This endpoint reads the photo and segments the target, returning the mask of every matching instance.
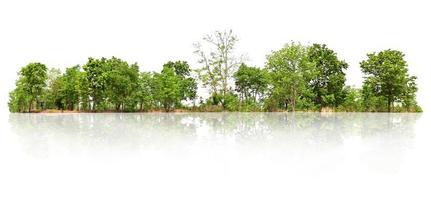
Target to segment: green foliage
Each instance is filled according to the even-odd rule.
[[[364,106],[366,110],[382,111],[383,105],[386,105],[386,111],[390,112],[394,110],[395,104],[393,103],[401,103],[408,109],[416,104],[415,101],[415,93],[417,89],[415,81],[416,77],[408,75],[407,63],[404,59],[404,55],[401,51],[390,50],[385,50],[378,53],[371,53],[367,55],[368,59],[361,62],[360,65],[362,71],[365,75],[365,78],[363,86],[364,98]]]
[[[138,89],[136,94],[136,98],[138,102],[140,111],[146,111],[150,110],[153,104],[154,98],[154,93],[153,89],[154,87],[154,83],[153,74],[148,72],[141,72],[139,78],[138,85]]]
[[[220,93],[225,96],[230,91],[229,82],[232,78],[233,74],[236,70],[239,64],[238,60],[235,56],[233,52],[238,39],[231,29],[228,31],[215,31],[214,33],[207,35],[203,38],[203,43],[196,43],[195,46],[196,50],[193,52],[199,56],[198,62],[203,66],[197,70],[199,78],[202,82],[204,86],[210,89],[210,94]]]
[[[165,70],[165,68],[170,68],[174,70],[175,74],[175,76],[179,78],[180,92],[181,100],[193,100],[196,98],[197,92],[197,84],[195,79],[191,77],[191,69],[187,62],[183,61],[178,61],[174,62],[170,61],[167,63],[163,65],[164,69],[162,70]]]
[[[224,108],[229,111],[238,111],[239,107],[239,101],[238,96],[231,92],[227,92],[223,97],[222,105],[223,107]]]
[[[106,83],[106,91],[105,95],[108,103],[113,105],[116,111],[129,111],[134,110],[137,103],[134,98],[136,90],[138,89],[139,69],[137,64],[130,65],[126,62],[117,58],[113,57],[110,59],[106,60],[106,77],[105,79]]]
[[[154,94],[155,98],[163,108],[166,111],[170,111],[174,109],[175,105],[179,105],[181,100],[181,92],[180,79],[175,73],[174,69],[169,67],[164,67],[161,73],[154,73]]]
[[[290,109],[290,110],[294,111],[297,109],[309,109],[310,104],[307,102],[311,102],[306,98],[312,98],[313,94],[309,84],[310,80],[314,79],[317,73],[317,71],[314,63],[309,61],[307,54],[307,50],[305,46],[293,42],[288,44],[283,48],[270,54],[267,58],[266,68],[268,71],[271,78],[271,92],[270,97],[272,106],[282,107],[286,110]]]
[[[343,70],[347,69],[348,65],[346,62],[339,60],[335,52],[327,47],[325,44],[314,44],[309,47],[307,52],[309,61],[315,64],[317,71],[317,75],[312,79],[310,83],[314,94],[315,94],[315,104],[321,108],[324,107],[336,107],[343,103],[346,94],[345,94],[343,89],[345,84],[345,73]]]
[[[362,105],[362,99],[361,90],[348,86],[344,88],[344,93],[346,94],[345,98],[343,102],[338,108],[339,111],[345,111],[350,112],[361,111],[363,110]]]
[[[64,109],[63,102],[63,97],[60,92],[61,88],[60,89],[61,85],[60,79],[61,73],[60,69],[56,68],[51,68],[48,72],[47,87],[44,91],[43,100],[45,104],[45,108],[50,109]]]
[[[368,54],[368,59],[360,62],[361,70],[365,75],[362,89],[345,86],[345,71],[348,66],[343,60],[339,60],[336,53],[323,44],[316,44],[305,46],[293,42],[267,56],[265,68],[254,67],[238,62],[232,53],[238,38],[230,31],[215,33],[204,38],[205,43],[210,46],[209,50],[204,48],[200,44],[196,45],[199,62],[204,66],[195,73],[186,61],[168,61],[160,72],[140,72],[137,64],[130,64],[116,57],[95,59],[90,57],[81,69],[79,65],[67,68],[63,73],[58,68],[51,68],[48,72],[46,65],[39,63],[30,63],[19,71],[16,86],[9,94],[9,112],[32,112],[50,109],[76,111],[112,111],[123,112],[163,110],[169,112],[178,109],[193,111],[206,111],[210,112],[233,111],[247,112],[260,111],[309,111],[386,112],[422,112],[416,100],[417,85],[415,76],[408,75],[407,63],[402,52],[391,50]],[[199,96],[199,103],[196,107],[197,91],[196,75],[204,85],[210,89],[209,98],[205,100]],[[235,82],[235,90],[229,85]]]
[[[79,102],[79,95],[80,95],[79,91],[80,71],[80,67],[78,66],[73,66],[75,67],[67,68],[65,73],[61,78],[60,84],[61,82],[60,92],[64,99],[64,103],[65,107],[69,110],[74,110],[75,106],[78,106]]]
[[[90,86],[89,82],[87,78],[87,73],[84,71],[80,71],[78,78],[78,83],[77,87],[79,95],[80,102],[79,109],[82,110],[86,111],[91,110],[90,104],[91,106],[90,95]]]
[[[154,99],[162,106],[165,111],[170,111],[182,107],[181,101],[185,101],[189,100],[193,101],[196,97],[197,89],[197,85],[195,80],[190,76],[191,70],[187,62],[183,61],[177,61],[175,62],[169,62],[164,65],[161,73],[155,73],[154,76],[152,89],[153,91]]]
[[[28,107],[30,100],[29,96],[28,95],[27,96],[22,83],[19,79],[16,84],[16,88],[14,90],[9,93],[9,103],[8,101],[9,111],[12,112],[24,112],[28,111]]]
[[[30,112],[34,109],[34,104],[36,101],[36,109],[43,108],[42,97],[44,90],[46,86],[47,76],[47,68],[44,64],[38,63],[31,63],[21,69],[19,73],[19,77],[16,83],[16,89],[10,93],[9,108],[12,112],[22,112],[26,111]]]
[[[234,73],[235,82],[236,90],[240,95],[240,99],[245,102],[251,101],[256,102],[264,98],[265,92],[267,92],[269,81],[269,77],[268,73],[264,70],[256,67],[249,67],[243,63],[240,66],[237,72]]]
[[[88,81],[88,89],[89,97],[92,102],[91,109],[92,111],[96,111],[98,109],[100,110],[102,106],[98,104],[104,101],[106,89],[106,81],[107,77],[106,70],[107,72],[106,65],[106,60],[105,58],[99,59],[89,58],[87,62],[83,67],[84,70],[87,77],[86,78]]]

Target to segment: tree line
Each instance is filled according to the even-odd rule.
[[[364,77],[362,88],[354,88],[345,84],[348,65],[344,60],[339,59],[336,53],[325,44],[304,45],[296,42],[288,43],[282,48],[267,55],[265,67],[248,66],[243,58],[237,57],[234,51],[238,38],[230,31],[217,31],[204,37],[202,41],[194,44],[200,67],[194,71],[186,61],[170,61],[164,64],[161,72],[141,72],[137,63],[130,64],[118,58],[89,58],[85,64],[67,68],[64,72],[56,68],[49,68],[41,63],[29,63],[19,71],[15,89],[10,92],[9,107],[10,112],[37,112],[47,110],[63,110],[87,112],[108,112],[165,111],[185,110],[190,111],[338,111],[363,112],[422,112],[416,101],[417,84],[416,77],[409,75],[407,63],[402,52],[390,49],[367,54],[367,59],[359,63]],[[197,96],[198,84],[209,90],[209,97],[205,98]]]

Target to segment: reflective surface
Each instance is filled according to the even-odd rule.
[[[417,192],[422,186],[408,190],[408,182],[417,176],[423,178],[428,176],[429,158],[423,155],[431,154],[427,131],[429,121],[427,115],[421,114],[355,113],[142,113],[124,114],[9,114],[8,124],[10,131],[2,133],[1,159],[9,163],[10,170],[17,168],[15,161],[37,182],[42,177],[34,177],[36,173],[57,173],[80,184],[87,185],[81,180],[74,180],[75,177],[92,177],[100,173],[105,175],[90,180],[90,184],[105,185],[108,178],[115,185],[122,181],[133,183],[122,178],[128,177],[145,185],[154,193],[131,193],[133,197],[172,198],[178,197],[173,193],[165,193],[158,190],[158,184],[175,185],[174,190],[191,198],[221,199],[242,198],[292,197],[299,199],[330,197],[341,198],[361,187],[364,191],[373,190],[380,187],[383,198],[386,189],[404,188],[404,192],[392,193],[393,197],[398,197],[423,194]],[[333,185],[339,187],[338,196],[307,192],[307,188],[315,191],[328,192]],[[348,198],[364,198],[373,199],[366,192]],[[199,189],[195,195],[188,196],[189,186]],[[214,192],[212,186],[225,192],[205,196],[209,192]],[[283,193],[288,186],[295,189],[289,193]],[[110,189],[128,190],[119,186]],[[104,193],[106,198],[112,198],[112,194]],[[68,172],[77,172],[72,177]],[[119,177],[114,171],[123,174]],[[15,179],[10,173],[8,178]],[[126,183],[127,187],[136,187]],[[47,177],[62,182],[54,177]]]

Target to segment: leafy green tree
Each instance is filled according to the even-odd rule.
[[[43,95],[43,99],[45,106],[45,108],[50,109],[55,109],[53,108],[59,109],[63,109],[62,100],[63,102],[62,97],[60,93],[60,88],[61,84],[59,79],[61,76],[61,70],[57,68],[51,68],[50,70],[49,68],[47,75],[48,77],[47,82],[47,86],[44,90]]]
[[[394,102],[410,102],[414,100],[414,94],[416,91],[415,81],[416,77],[408,75],[407,63],[404,59],[404,54],[399,51],[389,49],[376,53],[367,54],[368,59],[361,62],[360,65],[362,71],[365,75],[364,86],[363,90],[369,93],[369,97],[384,99],[386,103],[386,111],[391,112],[394,107]],[[365,98],[365,100],[373,100],[373,98]],[[366,101],[365,105],[370,106]]]
[[[155,98],[160,104],[164,109],[166,111],[170,111],[174,109],[176,105],[180,104],[180,101],[182,97],[181,90],[180,79],[175,73],[174,69],[169,67],[164,67],[161,73],[154,73],[154,89],[155,95],[154,93]]]
[[[37,104],[42,103],[40,102],[43,92],[44,88],[46,87],[47,75],[47,68],[44,64],[38,63],[31,63],[24,67],[23,67],[19,73],[19,79],[17,83],[20,88],[18,93],[26,97],[19,100],[27,99],[28,105],[28,112],[31,112],[34,103],[37,102]]]
[[[87,78],[87,72],[83,71],[80,71],[78,77],[78,85],[77,87],[79,95],[79,110],[83,110],[86,111],[91,110],[90,104],[91,106],[90,95],[90,86],[89,82]]]
[[[107,86],[106,81],[107,77],[106,70],[107,72],[106,65],[106,60],[105,58],[99,59],[89,58],[87,62],[83,67],[84,70],[87,77],[86,78],[88,82],[89,96],[92,102],[91,111],[95,111],[101,107],[99,104],[105,100],[105,91]]]
[[[307,52],[306,47],[298,43],[291,42],[293,43],[288,44],[283,48],[270,54],[267,58],[266,68],[268,71],[271,78],[271,92],[270,96],[272,104],[278,105],[281,104],[286,110],[290,106],[291,110],[294,111],[299,107],[303,109],[311,106],[310,101],[312,94],[309,84],[310,80],[314,79],[316,75],[316,71],[315,64],[309,61],[307,57]]]
[[[340,109],[343,111],[353,112],[358,111],[362,111],[362,99],[361,90],[359,89],[353,88],[349,86],[348,86],[344,88],[344,89],[346,96],[341,105],[340,104]]]
[[[268,75],[265,70],[255,67],[249,67],[243,63],[242,63],[239,68],[234,74],[236,89],[239,93],[242,100],[246,102],[250,101],[256,102],[259,98],[263,98],[268,86],[269,79]]]
[[[407,87],[402,96],[402,106],[407,110],[405,111],[414,112],[422,112],[422,110],[418,104],[417,105],[416,97],[416,93],[418,89],[417,86],[416,81],[417,77],[413,76],[410,76],[407,83]]]
[[[195,80],[191,75],[191,69],[187,62],[185,61],[176,61],[174,62],[170,61],[163,65],[164,68],[170,68],[174,70],[175,74],[180,80],[180,86],[181,100],[193,100],[196,98],[197,92],[197,84]]]
[[[199,57],[198,62],[204,66],[198,70],[197,70],[199,78],[202,82],[204,86],[209,88],[211,94],[220,93],[224,95],[228,93],[230,88],[229,83],[240,62],[237,59],[234,54],[234,49],[236,44],[238,40],[237,36],[233,34],[232,30],[227,31],[217,31],[204,37],[203,40],[204,44],[198,43],[195,44],[195,52]]]
[[[314,63],[316,67],[318,74],[312,79],[310,83],[314,94],[315,94],[315,104],[321,108],[330,106],[331,107],[336,107],[342,104],[346,94],[344,92],[343,88],[344,88],[346,79],[344,70],[346,70],[349,65],[345,62],[338,59],[337,55],[334,51],[330,49],[324,44],[314,44],[309,47],[307,52],[309,61]]]
[[[12,112],[24,112],[28,110],[29,101],[30,101],[29,97],[26,93],[23,86],[22,81],[23,80],[18,80],[16,83],[16,88],[12,91],[9,94],[9,103],[8,101],[9,111]]]
[[[65,107],[69,110],[74,110],[76,106],[78,106],[80,98],[79,86],[80,78],[80,66],[73,66],[75,67],[67,68],[64,75],[62,75],[61,80],[62,83],[60,91],[64,99],[64,103]]]
[[[139,72],[139,68],[137,64],[130,65],[126,62],[117,58],[113,57],[110,59],[106,60],[105,64],[108,65],[105,68],[106,80],[106,96],[109,102],[115,106],[116,111],[124,110],[126,104],[127,110],[133,110],[138,103],[133,98],[138,87]]]
[[[142,111],[148,111],[152,106],[154,100],[153,89],[154,85],[153,74],[149,72],[141,72],[139,77],[138,88],[136,95],[137,100],[139,104],[139,110]]]
[[[181,61],[171,62],[164,64],[161,73],[155,73],[153,81],[153,93],[154,97],[162,106],[166,111],[169,111],[182,106],[181,101],[184,100],[193,100],[196,98],[197,86],[196,81],[191,76],[191,70],[187,62]]]

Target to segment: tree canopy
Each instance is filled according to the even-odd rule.
[[[309,85],[308,82],[316,77],[317,72],[315,63],[311,62],[307,58],[307,48],[301,44],[292,42],[292,43],[285,45],[285,47],[268,55],[267,58],[266,68],[268,71],[271,78],[271,83],[270,85],[271,89],[270,100],[276,104],[271,106],[280,107],[294,111],[298,108],[308,108],[310,105],[310,101],[313,94]]]
[[[201,42],[194,44],[199,65],[194,68],[185,61],[167,61],[159,71],[140,71],[137,63],[130,63],[117,57],[105,58],[89,58],[85,64],[65,68],[64,72],[57,68],[48,68],[44,64],[36,62],[29,63],[19,71],[16,86],[9,94],[9,112],[69,111],[78,112],[102,112],[173,111],[177,110],[200,111],[323,111],[398,112],[420,112],[421,109],[416,100],[417,84],[417,77],[409,75],[407,62],[402,52],[390,49],[367,54],[367,59],[359,63],[364,77],[361,89],[346,85],[346,71],[349,65],[338,57],[337,53],[324,44],[304,45],[296,42],[292,42],[266,56],[265,66],[251,66],[236,56],[235,49],[238,39],[232,30],[215,32],[205,36]],[[198,88],[198,83],[210,90],[206,94]]]
[[[342,104],[346,94],[344,90],[345,84],[346,79],[344,70],[347,70],[348,65],[345,61],[339,60],[335,52],[323,44],[314,44],[309,47],[307,52],[307,56],[310,62],[314,63],[317,73],[311,81],[310,84],[314,94],[315,94],[315,104],[321,108],[330,106],[331,107],[336,107]]]
[[[388,49],[380,52],[367,54],[368,59],[361,62],[360,65],[362,71],[365,75],[364,79],[363,90],[364,94],[367,98],[365,99],[366,109],[370,109],[373,107],[383,107],[378,104],[386,103],[386,111],[391,112],[394,108],[394,103],[400,103],[409,109],[413,106],[416,106],[415,95],[417,88],[415,81],[417,77],[408,75],[407,63],[404,59],[404,54],[400,51]]]

